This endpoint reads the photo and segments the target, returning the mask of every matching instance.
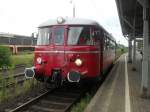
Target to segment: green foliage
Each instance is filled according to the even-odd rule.
[[[2,80],[1,85],[2,83],[1,87],[2,85],[0,100],[1,98],[1,101],[5,100],[7,96],[6,91],[6,80],[2,79],[0,80]]]
[[[127,49],[125,48],[117,48],[116,51],[116,57],[120,57],[123,53],[127,52]]]
[[[14,98],[18,96],[24,94],[22,93],[26,93],[29,92],[32,88],[33,90],[33,87],[37,85],[37,82],[33,79],[25,80],[23,84],[23,86],[17,83],[17,79],[13,77],[12,73],[11,72],[13,71],[10,71],[11,74],[7,76],[10,78],[5,79],[5,75],[4,77],[1,73],[0,76],[0,88],[1,86],[0,91],[0,103],[6,101],[11,99],[9,98]],[[5,86],[9,84],[16,84],[14,85],[10,88],[8,88]]]
[[[14,66],[20,64],[25,64],[27,67],[32,66],[33,62],[33,54],[25,54],[23,55],[13,55],[11,58],[13,67]]]
[[[11,57],[10,59],[11,53],[10,48],[5,46],[0,46],[0,68],[4,67],[5,66],[6,67],[7,65],[7,67],[11,65]]]
[[[92,97],[92,95],[86,94],[85,98],[81,99],[82,100],[73,107],[71,112],[83,112],[85,108],[88,104],[90,101]]]
[[[20,95],[21,93],[21,89],[20,85],[16,83],[15,88],[15,93],[14,98],[16,95],[16,97]]]
[[[8,75],[8,77],[11,77],[6,79],[5,76],[4,77],[1,73],[0,75],[0,87],[1,85],[0,94],[0,102],[4,101],[10,98],[11,97],[13,92],[10,92],[10,89],[9,89],[5,86],[11,83],[14,83],[14,77],[12,75]]]
[[[33,51],[27,50],[25,50],[19,53],[20,54],[22,55],[33,54]]]
[[[29,80],[28,80],[23,83],[24,93],[28,92],[30,90],[31,86],[31,80],[33,79]]]

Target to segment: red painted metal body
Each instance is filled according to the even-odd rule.
[[[88,79],[97,77],[99,75],[110,66],[113,62],[115,58],[115,49],[108,48],[110,49],[105,48],[105,46],[108,46],[105,41],[105,39],[104,35],[101,35],[100,39],[96,41],[98,43],[94,45],[69,45],[67,44],[68,36],[68,25],[63,25],[64,29],[65,27],[64,36],[64,44],[62,45],[57,45],[53,43],[48,45],[40,45],[35,47],[35,55],[34,60],[35,74],[36,76],[51,77],[52,75],[53,70],[61,70],[61,76],[62,78],[67,79],[67,74],[72,71],[76,71],[76,72],[81,74],[81,79],[85,79],[84,78]],[[78,59],[82,60],[82,64],[81,66],[77,66],[75,63],[75,60]],[[42,59],[42,63],[40,64],[39,65],[36,59],[40,57]],[[60,27],[58,26],[52,26],[55,28]],[[96,26],[92,26],[93,29]],[[113,41],[114,43],[116,42],[114,41]]]
[[[94,77],[98,75],[101,71],[100,65],[100,61],[102,61],[99,56],[101,56],[98,54],[102,52],[100,51],[93,46],[77,46],[73,47],[69,46],[67,46],[66,45],[65,50],[63,46],[39,46],[35,48],[35,67],[39,69],[39,70],[36,71],[38,75],[39,74],[47,76],[51,76],[51,73],[52,69],[57,69],[57,68],[62,70],[62,76],[65,77],[68,73],[68,72],[73,70],[79,72],[85,76],[83,77]],[[79,66],[76,66],[74,62],[76,58],[80,58],[83,62],[82,66],[78,67]],[[41,57],[45,62],[44,63],[40,65],[36,64],[36,59],[37,57]]]

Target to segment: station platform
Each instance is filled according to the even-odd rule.
[[[142,69],[141,62],[142,64],[141,58],[142,58],[140,54],[138,52],[136,55],[136,63],[134,64],[137,70],[133,71],[133,64],[127,62],[128,58],[127,54],[124,54],[117,60],[115,65],[110,72],[108,76],[93,98],[88,105],[84,111],[85,112],[150,112],[150,100],[148,97],[147,99],[141,98],[140,94],[141,80],[141,67]]]

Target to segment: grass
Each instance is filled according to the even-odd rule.
[[[25,54],[13,55],[11,57],[11,66],[9,71],[7,72],[11,75],[8,76],[12,76],[12,77],[7,80],[6,81],[1,73],[0,76],[0,86],[2,86],[2,89],[0,91],[0,103],[4,101],[6,101],[11,97],[13,98],[23,93],[29,92],[28,91],[32,88],[30,87],[34,86],[32,81],[34,80],[27,80],[22,84],[24,85],[19,85],[16,83],[16,79],[13,78],[13,74],[13,70],[16,65],[23,64],[27,67],[28,67],[32,66],[33,62],[33,54],[23,53]],[[6,88],[5,86],[9,83],[15,83],[15,84],[14,88],[13,86],[11,90]],[[13,92],[10,91],[14,90],[13,91]]]
[[[4,77],[6,76],[2,77],[4,76],[1,74],[0,75],[0,85],[2,88],[0,90],[0,103],[7,100],[11,97],[13,96],[14,92],[11,92],[10,89],[7,89],[6,85],[12,83],[16,82],[15,81],[13,76],[11,75],[7,75],[11,78],[5,79]]]
[[[33,62],[33,54],[24,54],[22,55],[12,55],[11,58],[12,62],[12,66],[15,67],[17,65],[21,64],[25,64],[27,67],[32,66]]]
[[[6,87],[6,86],[8,82],[6,80],[2,80],[2,82],[0,83],[2,87],[2,89],[0,91],[0,103],[4,102],[10,99],[10,98],[14,98],[22,94],[25,94],[29,91],[33,89],[33,86],[36,86],[37,83],[34,81],[34,79],[27,80],[23,82],[23,85],[20,85],[16,82],[17,81],[12,79],[11,81],[13,81],[11,82],[16,84],[9,89]]]
[[[87,93],[85,97],[81,99],[81,101],[74,106],[73,107],[71,111],[72,112],[83,112],[85,108],[89,103],[92,97],[93,96]]]
[[[125,49],[117,48],[116,51],[116,56],[117,58],[121,56],[123,53],[127,52],[127,50]]]
[[[24,93],[27,93],[30,89],[32,85],[31,80],[35,80],[33,79],[29,80],[28,80],[23,83]]]
[[[7,99],[6,87],[5,88],[6,84],[6,80],[3,80],[2,78],[0,79],[2,88],[0,92],[0,102],[5,101],[3,100]]]

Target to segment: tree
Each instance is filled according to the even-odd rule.
[[[4,68],[10,66],[11,64],[11,58],[10,55],[11,57],[11,52],[9,47],[4,46],[0,46],[0,68]]]

